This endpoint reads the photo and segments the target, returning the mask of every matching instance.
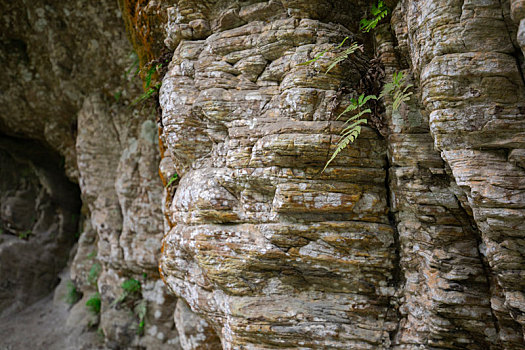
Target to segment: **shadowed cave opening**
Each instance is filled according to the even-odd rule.
[[[0,135],[0,142],[0,315],[5,316],[18,312],[51,293],[60,281],[59,274],[66,266],[70,257],[70,252],[78,238],[81,203],[79,187],[65,176],[61,157],[41,142]]]

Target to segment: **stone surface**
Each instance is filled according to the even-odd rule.
[[[58,274],[67,264],[70,250],[78,233],[78,225],[80,205],[78,188],[67,179],[59,165],[59,158],[39,143],[7,138],[3,138],[0,142],[0,294],[0,315],[12,314],[48,295],[59,281]]]
[[[8,345],[127,349],[494,349],[525,349],[524,239],[525,225],[525,143],[524,92],[525,2],[521,0],[386,0],[391,14],[371,35],[359,33],[359,20],[369,13],[370,0],[307,0],[120,0],[95,3],[21,0],[1,4],[0,141],[0,226],[9,231],[0,236],[0,274],[24,273],[25,283],[16,294],[4,287],[0,303],[23,306],[52,289],[69,254],[70,241],[56,255],[54,240],[28,247],[46,234],[22,240],[15,235],[33,228],[32,214],[45,216],[47,225],[69,231],[64,202],[51,199],[73,180],[80,185],[65,196],[76,203],[81,235],[71,257],[70,276],[65,272],[55,294],[55,312],[47,312],[49,304],[36,304],[6,329]],[[395,112],[389,100],[377,107],[358,139],[321,173],[337,141],[343,122],[334,120],[351,98],[377,87],[402,70],[413,85],[413,96]],[[22,338],[13,331],[33,311],[64,324],[69,331],[35,332],[45,343]],[[39,258],[61,261],[30,294],[27,284],[34,283],[34,260],[26,259],[28,249],[41,251]],[[347,36],[365,48],[324,75],[335,53],[330,50]],[[145,90],[162,82],[158,103],[131,106],[142,90],[131,76],[137,62]],[[40,159],[53,160],[53,173],[46,173],[25,141],[9,144],[14,138],[33,139],[50,150]],[[84,295],[68,312],[60,301],[70,278]],[[89,313],[82,305],[98,290],[102,301],[101,315]],[[121,285],[132,278],[141,283],[140,292],[127,296]],[[313,66],[300,64],[329,49]],[[145,328],[141,330],[139,312],[145,304]],[[95,327],[105,336],[96,341]]]
[[[176,51],[161,91],[163,157],[165,177],[174,169],[183,176],[175,193],[169,192],[165,210],[170,220],[161,266],[166,283],[217,330],[225,348],[376,348],[523,349],[521,258],[523,225],[522,106],[520,32],[510,19],[521,22],[520,2],[485,1],[399,2],[391,17],[392,38],[388,24],[377,30],[376,50],[388,76],[403,68],[416,85],[414,98],[397,113],[387,109],[382,118],[388,133],[385,141],[369,128],[323,174],[319,173],[327,159],[329,145],[337,139],[337,122],[329,122],[331,102],[343,80],[353,94],[371,56],[358,56],[329,75],[319,74],[326,61],[319,60],[314,67],[297,66],[331,43],[335,44],[356,27],[349,16],[344,23],[348,28],[331,24],[328,16],[318,16],[325,2],[293,1],[220,4],[181,1],[169,12],[166,44]],[[201,21],[211,17],[209,37],[194,36],[189,23],[195,14]],[[199,11],[184,12],[184,5]]]
[[[524,86],[520,63],[523,58],[519,49],[513,45],[512,29],[508,29],[504,15],[508,4],[497,1],[415,2],[404,1],[399,4],[399,20],[406,26],[407,32],[396,32],[411,43],[408,48],[416,81],[420,87],[422,109],[429,119],[429,124],[435,147],[450,169],[446,172],[457,184],[457,190],[452,189],[460,209],[466,212],[474,227],[469,236],[470,244],[464,239],[460,250],[457,238],[449,237],[458,243],[447,244],[447,262],[459,272],[452,272],[450,268],[433,263],[437,267],[436,276],[447,273],[431,282],[442,286],[442,294],[431,298],[440,302],[424,309],[434,314],[443,314],[439,309],[445,307],[450,311],[438,328],[430,329],[425,338],[452,347],[458,336],[445,342],[445,333],[453,327],[457,330],[459,319],[462,343],[471,347],[516,349],[524,347],[520,300],[523,294],[523,225],[525,202],[523,195],[525,172],[519,165],[519,150],[523,149],[523,116]],[[512,17],[519,20],[518,1],[512,1]],[[478,264],[467,263],[466,259],[476,259]],[[439,252],[431,245],[432,256]],[[442,261],[446,256],[442,252],[438,257]],[[469,280],[479,287],[468,286]],[[463,237],[468,232],[463,224]],[[408,311],[408,321],[413,313]],[[460,306],[454,311],[454,305]]]
[[[158,176],[158,141],[154,107],[148,104],[132,105],[143,92],[135,72],[142,66],[127,37],[123,16],[116,1],[106,0],[88,4],[82,1],[65,2],[48,0],[28,1],[4,1],[0,6],[0,62],[3,68],[0,73],[0,139],[2,154],[1,198],[2,213],[0,227],[7,230],[2,236],[0,273],[3,283],[0,310],[10,305],[13,310],[25,307],[51,292],[59,281],[58,274],[66,265],[75,237],[81,234],[70,264],[72,281],[84,296],[71,310],[66,322],[73,331],[93,333],[96,341],[98,327],[103,335],[101,345],[110,348],[178,349],[179,342],[173,321],[176,299],[167,295],[157,269],[157,260],[163,234],[163,218],[161,210],[162,184]],[[139,331],[139,320],[133,304],[114,303],[122,294],[121,284],[130,278],[141,281],[142,289],[137,298],[146,302],[145,330]],[[97,292],[101,293],[102,313],[86,318],[86,301]],[[38,140],[43,146],[22,143],[3,146],[12,137]],[[51,171],[31,159],[40,156],[40,162],[52,161],[56,168]],[[26,241],[14,236],[30,230],[34,234]],[[36,146],[50,148],[49,155],[42,156]],[[74,189],[67,192],[63,187],[64,182]],[[75,186],[66,180],[64,174],[79,185]],[[62,348],[77,348],[74,342]],[[19,338],[14,333],[9,343]],[[63,196],[74,203],[64,202]]]
[[[212,26],[213,34],[202,40],[183,40],[178,45],[161,89],[160,102],[163,110],[161,139],[176,170],[182,177],[176,192],[168,200],[166,214],[173,225],[165,238],[161,267],[164,278],[171,290],[183,298],[217,330],[225,349],[252,348],[337,348],[374,349],[390,345],[390,333],[395,330],[395,312],[392,306],[395,253],[394,231],[388,220],[386,142],[370,128],[366,128],[354,146],[346,149],[325,173],[320,173],[342,123],[330,122],[330,107],[342,81],[357,85],[370,57],[359,53],[355,60],[327,75],[315,73],[330,64],[327,56],[314,67],[298,65],[353,33],[344,26],[316,19],[327,3],[298,2],[262,2],[238,6],[235,10],[241,20],[229,20],[231,9],[217,6],[213,17],[216,22],[231,24]]]

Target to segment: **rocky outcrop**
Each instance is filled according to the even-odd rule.
[[[525,209],[524,83],[525,1],[388,0],[389,15],[372,34],[360,33],[359,22],[369,9],[370,1],[248,0],[123,0],[92,3],[21,0],[2,5],[0,72],[0,229],[0,308],[9,313],[43,297],[55,286],[77,231],[81,234],[70,261],[70,277],[82,295],[63,321],[72,330],[66,340],[48,344],[79,348],[172,349],[524,349],[525,314],[523,241]],[[389,101],[377,105],[358,139],[322,171],[338,139],[343,122],[336,119],[353,96],[374,93],[398,71],[403,71],[413,85],[414,96],[394,112]],[[346,37],[364,47],[325,75],[336,46]],[[143,91],[132,76],[137,68],[152,102],[133,104]],[[87,312],[84,304],[98,292],[102,302],[100,316]],[[104,333],[103,345],[81,335],[89,328]],[[54,305],[65,293],[67,273],[62,274]],[[301,64],[327,50],[313,65]],[[140,286],[129,292],[124,282]]]
[[[163,85],[160,99],[163,110],[161,139],[166,147],[163,163],[172,164],[182,178],[175,193],[169,193],[165,210],[172,226],[165,238],[161,269],[167,285],[215,328],[225,348],[378,348],[515,349],[523,347],[521,290],[522,195],[524,176],[520,155],[522,86],[521,55],[515,43],[516,29],[510,20],[509,2],[399,2],[388,25],[378,29],[374,45],[388,76],[401,69],[412,75],[417,95],[397,113],[383,113],[381,135],[369,128],[324,173],[320,173],[341,126],[335,119],[343,81],[350,95],[362,92],[360,80],[374,65],[369,54],[360,54],[328,75],[320,74],[328,60],[319,60],[313,68],[299,65],[347,36],[367,41],[357,34],[356,11],[345,17],[334,14],[339,2],[279,1],[230,4],[180,1],[169,16],[166,44],[176,51]],[[512,16],[516,20],[519,6],[514,2]],[[169,177],[170,166],[161,167]]]
[[[447,165],[446,172],[455,182],[449,189],[447,211],[455,217],[437,230],[432,227],[438,223],[435,216],[431,225],[420,225],[424,232],[432,228],[424,245],[426,253],[424,273],[431,303],[418,308],[407,303],[407,335],[411,324],[417,323],[415,314],[430,315],[429,327],[417,341],[451,346],[480,346],[484,348],[523,348],[522,319],[522,257],[525,171],[520,165],[523,145],[523,77],[520,66],[524,59],[519,49],[514,44],[513,27],[507,20],[508,4],[497,1],[478,2],[400,2],[393,22],[402,51],[407,53],[419,88],[422,113],[427,116],[435,148]],[[433,202],[443,201],[443,194],[431,186]],[[415,250],[412,243],[407,243],[410,249],[407,259],[424,254]],[[448,226],[462,221],[457,219],[466,220],[461,230]],[[463,216],[453,213],[464,211]],[[447,217],[441,214],[440,221]]]
[[[131,103],[143,93],[135,72],[140,68],[137,56],[128,40],[122,15],[115,0],[93,2],[36,0],[2,2],[0,62],[3,68],[0,74],[0,119],[2,175],[1,257],[0,274],[2,281],[1,308],[26,306],[49,293],[58,284],[58,273],[66,266],[72,245],[80,232],[80,239],[71,262],[71,278],[82,297],[71,309],[66,324],[73,334],[90,331],[104,335],[107,348],[178,348],[179,340],[173,321],[176,299],[168,295],[156,269],[163,233],[163,218],[161,210],[162,185],[158,175],[158,141],[154,110],[148,105]],[[141,282],[141,292],[119,302],[125,292],[121,286],[127,279]],[[98,292],[101,299],[101,315],[92,315],[84,304]],[[98,345],[72,340],[68,348],[93,348]],[[38,140],[40,144],[21,141],[6,143],[13,138]],[[62,293],[67,283],[64,279],[56,293]],[[25,240],[17,237],[27,231],[31,233]],[[7,334],[6,344],[15,347]],[[39,348],[45,344],[37,342],[34,347]],[[78,186],[67,181],[65,174]]]

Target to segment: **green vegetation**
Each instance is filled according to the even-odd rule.
[[[314,63],[324,56],[330,49],[327,49],[318,54],[312,59],[305,62],[298,64],[301,65],[309,65]],[[346,37],[335,49],[336,50],[341,48],[349,38],[350,37]]]
[[[32,236],[33,234],[31,230],[27,230],[23,232],[21,232],[17,235],[21,239],[27,240],[31,234]]]
[[[176,173],[172,175],[165,187],[166,188],[173,184],[179,177],[177,173]]]
[[[112,306],[120,304],[126,302],[125,305],[130,308],[138,319],[137,335],[143,335],[145,326],[145,319],[147,311],[147,303],[145,299],[141,299],[141,293],[142,287],[140,281],[133,279],[128,279],[121,284],[121,287],[123,290],[122,294],[112,303]]]
[[[114,305],[119,304],[123,302],[129,297],[138,297],[141,291],[141,284],[138,280],[132,279],[128,279],[121,284],[121,288],[123,289],[123,293],[111,304]]]
[[[145,92],[140,96],[132,102],[132,105],[136,105],[145,101],[152,97],[152,96],[158,92],[161,86],[160,82],[151,87],[151,84],[153,76],[156,72],[159,72],[163,65],[162,63],[158,63],[160,64],[152,65],[147,72],[145,78]]]
[[[351,143],[355,141],[361,132],[361,126],[368,123],[366,117],[372,113],[371,107],[366,105],[371,101],[376,101],[384,98],[388,96],[392,98],[392,110],[396,112],[402,103],[408,101],[413,93],[408,91],[413,85],[405,83],[405,77],[402,72],[395,72],[392,77],[392,82],[385,84],[379,97],[375,95],[362,93],[358,98],[351,98],[349,106],[337,116],[336,121],[352,112],[354,113],[343,122],[343,129],[340,134],[341,137],[334,151],[322,170],[323,173],[328,166],[337,156],[342,151]],[[373,5],[371,10],[372,18],[363,18],[360,23],[360,30],[366,33],[376,28],[378,24],[388,13],[388,9],[384,4],[382,0],[379,0],[377,5]],[[346,60],[359,49],[363,52],[363,46],[353,41],[349,47],[345,49],[332,60],[325,73],[329,73],[335,66]],[[318,54],[312,59],[299,65],[308,65],[317,61],[325,55],[329,50],[327,49]],[[346,37],[334,50],[341,49],[349,37]]]
[[[408,92],[406,91],[414,85],[405,83],[405,78],[406,78],[402,72],[395,72],[392,78],[392,82],[385,85],[379,98],[389,95],[393,97],[393,102],[392,107],[393,111],[399,110],[401,103],[409,101],[411,96],[414,92]]]
[[[124,281],[121,286],[125,293],[128,293],[129,295],[133,294],[138,293],[141,291],[141,283],[137,280],[133,279],[129,279],[125,281]]]
[[[66,303],[67,303],[71,305],[75,304],[80,298],[81,294],[77,289],[75,285],[72,281],[68,281],[66,285],[67,291],[65,298]]]
[[[372,18],[363,18],[360,22],[360,30],[364,32],[368,32],[374,29],[378,24],[388,13],[388,8],[384,4],[382,0],[379,0],[377,5],[373,5],[371,11]]]
[[[101,300],[100,295],[97,291],[97,293],[91,296],[86,303],[86,305],[90,311],[91,311],[96,314],[99,314],[101,309]]]
[[[134,313],[138,318],[139,322],[138,325],[137,334],[139,335],[143,335],[144,333],[145,323],[145,319],[147,312],[147,304],[146,300],[142,299],[136,305],[134,309]]]
[[[372,99],[377,100],[377,97],[373,95],[366,96],[362,93],[356,101],[355,97],[351,99],[351,104],[336,118],[337,120],[351,111],[357,111],[358,113],[349,118],[344,122],[343,126],[347,126],[341,132],[341,138],[335,150],[323,169],[323,172],[328,166],[343,149],[347,147],[349,143],[354,142],[361,132],[361,125],[367,123],[367,119],[361,117],[372,112],[370,108],[364,108],[367,102]]]
[[[101,265],[99,263],[95,263],[91,266],[87,279],[88,283],[92,285],[96,285],[97,283],[98,277],[102,269]]]

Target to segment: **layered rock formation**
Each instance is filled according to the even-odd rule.
[[[164,156],[183,178],[166,208],[173,226],[164,241],[162,271],[167,284],[218,331],[225,348],[334,348],[375,349],[380,348],[515,349],[524,347],[521,326],[523,214],[522,122],[522,55],[515,42],[516,29],[509,17],[509,2],[402,2],[396,5],[391,24],[377,30],[376,49],[388,75],[405,68],[417,86],[415,98],[398,113],[385,112],[379,134],[368,128],[324,173],[320,173],[341,126],[332,119],[338,112],[333,101],[342,80],[351,94],[361,93],[359,79],[369,70],[371,55],[357,55],[330,75],[319,74],[326,66],[326,60],[311,68],[298,65],[326,48],[325,43],[337,44],[346,36],[359,38],[352,16],[344,18],[332,3],[302,1],[213,4],[202,1],[191,8],[205,7],[208,12],[185,14],[183,1],[175,8],[166,43],[176,49],[161,95]],[[519,20],[519,5],[513,2],[513,16]],[[196,24],[209,32],[197,35]]]
[[[361,34],[358,24],[370,7],[369,1],[249,0],[123,0],[92,3],[41,0],[2,3],[0,126],[0,227],[4,232],[0,238],[0,308],[7,314],[39,299],[54,288],[78,231],[82,233],[70,261],[70,276],[84,296],[70,310],[66,325],[78,333],[99,328],[104,337],[99,344],[91,338],[61,346],[120,349],[525,349],[523,329],[525,312],[523,243],[525,230],[524,59],[525,1],[388,0],[389,16],[372,34]],[[412,99],[393,112],[390,100],[376,107],[361,135],[321,172],[337,142],[343,122],[335,120],[353,96],[376,92],[396,71],[403,71],[414,85]],[[337,44],[347,37],[364,47],[325,75]],[[132,104],[142,92],[132,75],[139,65],[145,89],[155,96],[157,84],[162,82],[158,103]],[[85,302],[97,292],[102,296],[100,317],[86,313]],[[140,281],[141,292],[124,297],[123,281]],[[328,53],[311,65],[301,64],[328,49]],[[65,274],[54,298],[64,293]]]

